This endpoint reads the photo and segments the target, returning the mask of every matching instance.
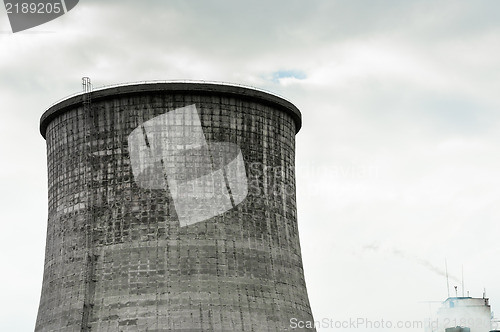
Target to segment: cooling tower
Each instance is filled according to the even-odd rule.
[[[69,97],[52,106],[41,116],[40,130],[47,143],[48,175],[48,221],[43,284],[35,331],[273,331],[315,331],[311,329],[292,328],[290,322],[313,322],[305,284],[297,224],[294,163],[295,153],[295,135],[301,127],[301,114],[293,104],[278,96],[256,89],[229,84],[198,82],[156,82],[113,86]]]

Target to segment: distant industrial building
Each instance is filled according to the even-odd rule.
[[[448,297],[442,304],[438,310],[436,320],[438,324],[430,331],[434,332],[490,332],[491,330],[491,309],[488,298],[456,297]]]

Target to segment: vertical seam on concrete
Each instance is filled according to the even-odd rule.
[[[87,217],[85,221],[85,228],[86,246],[85,250],[86,262],[84,284],[84,293],[82,319],[81,331],[84,332],[90,331],[90,322],[94,304],[95,290],[95,265],[96,257],[94,251],[94,238],[95,214],[94,197],[92,187],[93,180],[92,151],[92,124],[88,125],[92,118],[91,113],[90,92],[83,95],[84,130],[84,156],[85,160],[84,177],[84,182],[86,186],[87,193]],[[87,128],[88,126],[89,140],[87,140]]]

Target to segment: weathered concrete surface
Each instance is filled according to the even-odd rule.
[[[49,193],[49,207],[45,265],[42,293],[35,331],[290,331],[290,319],[313,321],[304,280],[296,214],[294,160],[295,134],[300,127],[300,113],[293,105],[276,97],[247,89],[213,85],[208,89],[191,83],[192,88],[152,85],[129,86],[119,91],[111,89],[93,92],[91,110],[85,114],[80,95],[53,106],[42,118],[41,131],[47,141]],[[192,104],[196,105],[207,142],[230,142],[239,146],[243,156],[248,183],[248,197],[234,208],[208,220],[181,228],[169,190],[143,189],[135,183],[132,172],[127,140],[129,134],[141,124],[168,111]]]

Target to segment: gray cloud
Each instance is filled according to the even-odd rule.
[[[498,149],[500,124],[498,90],[500,20],[499,1],[470,2],[466,1],[251,1],[110,1],[82,0],[70,13],[37,29],[38,33],[0,34],[0,108],[1,196],[5,204],[1,217],[4,222],[1,258],[13,267],[16,262],[17,275],[2,274],[1,285],[15,285],[19,275],[32,276],[22,286],[4,290],[5,302],[0,318],[8,330],[30,330],[34,323],[42,272],[46,211],[44,142],[38,132],[39,115],[53,102],[81,89],[81,76],[90,76],[96,86],[149,79],[197,79],[220,80],[257,86],[284,95],[302,109],[304,125],[297,137],[297,165],[307,165],[308,170],[298,173],[298,209],[302,251],[312,307],[317,318],[345,315],[406,315],[409,311],[398,304],[403,290],[406,298],[441,299],[443,269],[432,263],[435,257],[458,257],[467,265],[471,265],[491,292],[493,307],[500,305],[500,289],[488,258],[500,253],[497,246],[500,186]],[[377,170],[365,176],[338,173],[340,165],[361,169]],[[364,253],[377,252],[375,263],[361,255],[353,259],[351,253],[365,245]],[[385,301],[365,295],[363,283],[370,292],[378,288]],[[25,233],[28,228],[30,246],[20,245],[16,235]],[[300,78],[275,79],[279,72],[301,73]],[[26,192],[30,192],[30,209],[26,209]],[[381,250],[385,248],[399,248],[394,252]],[[408,290],[407,282],[417,285]]]

